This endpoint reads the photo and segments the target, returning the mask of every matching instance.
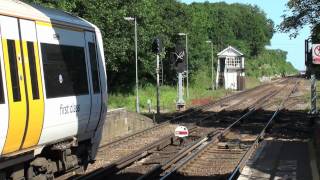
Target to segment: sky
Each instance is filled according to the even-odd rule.
[[[266,48],[273,49],[280,49],[288,52],[287,61],[291,62],[296,69],[301,70],[305,70],[304,59],[304,40],[308,38],[310,34],[310,27],[306,27],[299,31],[299,36],[294,39],[290,39],[288,34],[276,32],[271,40],[271,45]],[[215,2],[219,2],[223,1],[227,3],[239,3],[256,5],[262,9],[266,14],[268,19],[272,19],[275,25],[279,25],[282,20],[281,16],[283,15],[285,10],[287,10],[286,6],[287,0],[179,0],[185,3],[199,2],[203,2],[208,1],[213,3]]]

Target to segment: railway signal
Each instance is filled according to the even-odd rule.
[[[160,39],[159,38],[155,38],[152,44],[152,52],[156,54],[159,54],[161,52],[162,48],[162,44]]]
[[[173,62],[175,70],[179,73],[183,73],[186,72],[187,69],[186,64],[186,52],[184,48],[182,48],[182,46],[178,44],[177,46],[176,44],[175,52],[173,54],[172,59],[173,57]]]
[[[172,62],[175,68],[175,69],[178,73],[178,99],[176,103],[176,106],[177,110],[183,110],[185,107],[185,102],[183,98],[183,74],[186,73],[187,69],[186,62],[186,52],[184,48],[179,44],[177,44],[175,48],[175,52],[171,54]]]

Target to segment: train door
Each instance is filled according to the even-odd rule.
[[[28,110],[27,124],[23,143],[21,148],[28,148],[34,146],[38,144],[42,129],[44,117],[44,103],[42,79],[40,67],[39,53],[38,42],[37,44],[36,26],[35,21],[25,20],[19,19],[21,43],[23,58],[24,70],[27,90]]]
[[[88,69],[91,69],[87,72],[91,72],[89,76],[91,87],[90,85],[91,102],[90,119],[87,126],[87,131],[90,131],[95,130],[96,127],[98,122],[99,122],[101,110],[101,88],[100,81],[99,66],[96,47],[97,47],[96,42],[95,34],[91,32],[85,32],[86,46],[88,63],[87,65]]]
[[[8,123],[8,127],[7,131],[6,138],[2,152],[2,154],[7,154],[16,151],[20,149],[23,141],[26,127],[27,123],[27,104],[25,84],[25,80],[23,68],[23,64],[20,39],[18,19],[12,17],[0,16],[1,41],[2,45],[3,53],[3,63],[5,74],[5,79],[7,90],[8,104],[9,108]]]
[[[54,141],[60,139],[71,137],[85,132],[90,115],[91,103],[91,97],[89,91],[89,85],[85,54],[85,34],[82,29],[70,28],[64,26],[54,25],[50,23],[41,22],[37,22],[36,25],[39,44],[42,61],[45,103],[45,114],[42,134],[40,140],[40,144]]]
[[[8,100],[6,94],[7,94],[6,89],[5,71],[4,68],[4,61],[2,48],[2,44],[1,42],[3,38],[0,31],[0,116],[1,114],[0,123],[0,154],[2,154],[2,152],[5,142],[8,126]],[[0,19],[0,30],[1,28],[1,17]]]
[[[42,85],[40,67],[39,63],[37,41],[35,25],[34,21],[23,20],[11,17],[1,16],[1,41],[4,66],[4,72],[6,80],[2,82],[6,82],[8,103],[9,107],[9,116],[6,121],[8,121],[8,125],[4,124],[8,129],[2,132],[0,136],[6,132],[6,138],[3,150],[3,154],[10,153],[22,149],[31,147],[37,145],[39,140],[42,128],[44,107],[43,100]]]

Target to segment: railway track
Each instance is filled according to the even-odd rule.
[[[238,107],[242,108],[247,106],[242,103],[252,100],[257,96],[258,97],[264,91],[269,90],[275,87],[277,83],[285,83],[280,81],[279,81],[273,83],[267,84],[236,94],[231,95],[225,98],[219,100],[208,105],[197,107],[197,110],[188,111],[186,114],[180,115],[168,121],[145,130],[140,131],[134,134],[126,136],[114,141],[103,144],[99,147],[98,153],[97,160],[95,164],[89,167],[88,172],[92,171],[100,167],[115,161],[121,157],[129,155],[130,153],[138,150],[143,147],[172,133],[175,127],[176,127],[175,123],[191,124],[191,127],[194,122],[202,122],[203,120],[215,115],[216,114],[209,111],[216,106],[217,111],[220,111],[229,107],[233,107],[234,108]],[[211,115],[209,117],[205,111],[208,111]],[[238,100],[234,100],[235,97]]]
[[[264,136],[267,130],[284,107],[284,103],[288,100],[290,96],[296,89],[298,83],[296,83],[290,87],[289,92],[277,107],[274,112],[256,111],[253,117],[246,116],[245,121],[242,121],[241,126],[237,123],[241,122],[241,118],[236,121],[227,128],[219,135],[209,141],[199,144],[198,148],[195,148],[192,153],[187,156],[181,161],[173,166],[170,170],[166,171],[162,174],[160,179],[169,179],[176,178],[187,179],[185,178],[194,179],[208,178],[221,179],[236,179],[247,161]]]
[[[154,143],[152,143],[138,150],[111,164],[103,166],[94,172],[86,176],[81,177],[81,179],[102,179],[106,177],[111,178],[117,178],[121,177],[121,174],[133,174],[125,177],[138,178],[140,174],[145,174],[139,178],[143,179],[153,177],[154,177],[154,173],[164,171],[164,169],[170,169],[172,165],[179,161],[187,155],[186,153],[190,153],[195,150],[193,148],[199,148],[199,143],[206,143],[209,139],[214,138],[219,134],[223,133],[229,127],[217,127],[221,126],[223,121],[227,124],[232,122],[237,116],[233,115],[233,117],[221,116],[218,119],[215,112],[214,115],[211,114],[198,117],[196,119],[201,124],[209,122],[205,120],[211,119],[210,123],[213,125],[209,128],[197,127],[190,126],[191,130],[191,137],[185,146],[178,146],[177,142],[172,134],[164,137]],[[268,94],[261,97],[261,91],[267,87],[268,91],[275,87],[270,87],[264,86],[262,89],[256,88],[256,91],[249,91],[251,92],[256,92],[251,94],[251,104],[246,103],[245,98],[244,98],[223,109],[227,110],[238,109],[236,108],[245,104],[249,110],[244,116],[242,111],[238,111],[238,122],[245,117],[260,108],[260,106],[272,97],[277,95],[282,90],[273,90]],[[278,83],[282,85],[280,89],[287,87],[285,85],[288,81],[288,80]],[[214,120],[212,120],[212,116],[216,116]],[[253,95],[259,96],[258,97],[252,96]]]
[[[188,109],[185,113],[179,115],[171,119],[160,124],[154,126],[137,132],[133,134],[130,134],[115,140],[100,145],[101,149],[108,146],[113,146],[121,143],[125,143],[129,140],[133,139],[134,138],[153,131],[157,129],[160,129],[173,123],[181,123],[180,120],[185,120],[185,119],[189,120],[186,122],[196,122],[198,121],[194,118],[201,119],[201,115],[204,111],[209,110],[214,107],[220,107],[219,111],[224,110],[228,108],[229,109],[232,107],[236,107],[244,103],[243,100],[250,101],[250,97],[254,97],[260,95],[263,91],[267,91],[273,88],[274,88],[273,84],[278,83],[282,83],[286,82],[286,80],[282,81],[278,80],[276,82],[264,84],[248,90],[233,94],[210,103]],[[236,102],[232,102],[232,100],[236,98],[239,98]],[[244,96],[241,98],[238,97]]]

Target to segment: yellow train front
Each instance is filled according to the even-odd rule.
[[[31,179],[39,177],[52,178],[54,173],[69,171],[86,164],[95,157],[95,153],[100,139],[100,135],[106,109],[107,88],[102,38],[99,29],[94,25],[80,18],[61,11],[41,7],[11,0],[0,0],[0,121],[0,179],[17,179],[26,178]]]

